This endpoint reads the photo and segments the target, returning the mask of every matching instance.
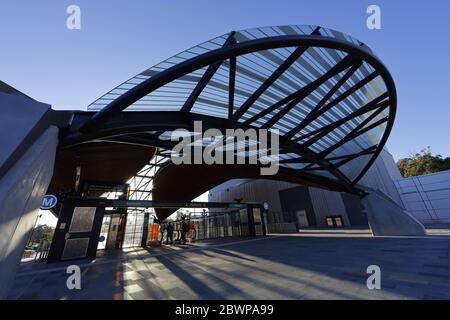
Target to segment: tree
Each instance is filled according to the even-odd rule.
[[[54,228],[47,225],[38,225],[32,232],[31,238],[30,241],[30,245],[34,244],[39,243],[42,241],[51,242],[53,237],[54,232]]]
[[[408,158],[400,159],[397,163],[399,170],[403,177],[409,177],[438,172],[446,170],[450,170],[450,157],[444,158],[440,155],[432,155],[431,149],[432,148],[428,147],[424,149]]]

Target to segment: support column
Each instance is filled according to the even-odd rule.
[[[368,195],[364,196],[361,201],[366,210],[369,224],[374,236],[426,236],[426,231],[423,225],[403,208],[379,190],[370,190]]]
[[[0,249],[0,299],[6,298],[10,287],[14,280],[25,246],[35,222],[42,199],[46,192],[52,176],[58,140],[59,126],[65,126],[70,122],[71,112],[60,112],[52,110],[50,105],[38,102],[24,95],[14,95],[0,92]]]
[[[58,138],[58,127],[49,127],[41,136],[7,172],[0,180],[0,281],[0,299],[6,298],[15,276],[28,238],[37,216],[42,199],[46,192],[52,176]]]

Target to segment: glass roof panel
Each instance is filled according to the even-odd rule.
[[[334,175],[327,171],[323,170],[308,170],[304,172],[306,173],[323,177],[325,177],[332,180],[337,180],[337,179]]]
[[[352,181],[356,178],[373,156],[374,155],[363,155],[346,163],[339,167],[339,170],[345,175]]]
[[[349,54],[345,51],[320,47],[309,47],[269,85],[243,113],[234,120],[242,123],[252,118],[251,126],[259,127],[269,124],[272,129],[278,129],[282,135],[290,134],[290,139],[297,140],[311,133],[307,138],[297,141],[300,145],[305,143],[310,150],[318,154],[328,150],[341,141],[374,111],[352,118],[321,135],[320,130],[337,122],[358,110],[387,91],[387,85],[374,67],[364,60],[352,74],[348,73],[352,66],[348,65],[327,78],[323,77]],[[237,111],[298,48],[294,47],[281,47],[236,56],[236,69],[233,113]],[[183,76],[154,90],[126,108],[124,111],[181,111],[186,102],[210,66],[206,66]],[[120,96],[163,71],[203,54],[222,48],[232,34],[227,33],[188,49],[140,73],[116,87],[88,106],[89,111],[101,110]],[[219,61],[220,66],[207,82],[188,111],[196,114],[228,119],[230,60]],[[353,37],[331,29],[305,25],[285,25],[250,29],[238,31],[233,36],[237,43],[258,39],[291,35],[309,36],[317,29],[320,35],[352,44],[370,53],[370,49]],[[332,151],[326,156],[330,157],[355,153],[379,143],[387,126],[385,122]],[[350,178],[358,175],[358,171],[370,160],[370,156],[363,156],[346,166],[344,174]],[[367,123],[366,127],[388,116],[391,109],[390,106]],[[294,100],[308,84],[315,84],[314,89],[300,99]],[[317,112],[318,103],[324,108],[307,123],[304,121],[312,111]],[[325,98],[341,79],[348,76],[347,80],[329,97]],[[279,108],[265,114],[260,113],[279,103]],[[304,164],[298,165],[286,164],[285,167],[298,170]],[[320,176],[329,176],[326,171],[320,171]],[[363,82],[367,82],[356,90],[355,86]],[[160,139],[166,138],[161,134]]]

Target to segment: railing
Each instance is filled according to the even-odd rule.
[[[22,262],[27,262],[45,260],[47,257],[49,252],[49,248],[45,249],[29,250],[24,250],[24,252],[21,259]]]
[[[298,232],[298,226],[297,219],[292,212],[270,212],[265,213],[265,222],[268,233],[291,233]]]
[[[267,232],[270,233],[291,233],[298,232],[297,223],[292,222],[290,223],[275,223],[267,224]]]
[[[232,212],[222,214],[203,217],[198,217],[185,220],[191,229],[186,235],[186,240],[192,242],[199,240],[215,239],[227,237],[234,237],[249,236],[249,229],[247,217],[247,213],[243,214],[239,212]],[[149,231],[147,244],[154,242],[161,241],[162,233],[158,224],[150,224],[148,229]],[[181,240],[181,221],[171,222],[174,229],[173,234],[173,240],[177,241]],[[162,242],[166,243],[167,237],[167,232],[164,230]]]
[[[226,237],[232,237],[249,236],[249,229],[247,219],[242,219],[240,212],[234,212],[221,215],[216,215],[202,218],[194,220],[193,222],[195,226],[195,235],[194,239],[197,240],[214,239]]]

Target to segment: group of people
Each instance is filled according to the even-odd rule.
[[[161,235],[159,242],[161,246],[164,238],[164,231],[166,231],[166,240],[165,244],[168,245],[170,240],[170,245],[174,244],[173,243],[173,236],[174,228],[172,223],[170,222],[169,222],[164,225],[163,223],[160,224],[160,228],[159,228]],[[181,231],[180,229],[181,235],[181,239],[180,239],[182,244],[186,244],[186,235],[189,231],[190,229],[188,225],[185,220],[184,216],[181,221]]]

